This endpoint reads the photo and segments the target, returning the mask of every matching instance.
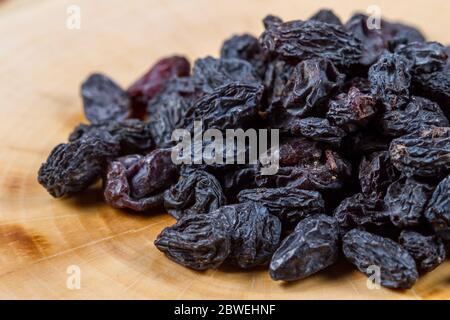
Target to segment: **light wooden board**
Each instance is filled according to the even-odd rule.
[[[192,0],[166,1],[72,0],[2,0],[0,6],[0,204],[0,298],[51,298],[60,299],[117,298],[134,299],[159,298],[186,299],[223,298],[248,299],[409,299],[450,299],[450,262],[422,278],[414,289],[405,291],[368,290],[364,276],[343,264],[305,280],[287,284],[271,281],[266,272],[218,270],[199,273],[180,267],[164,257],[153,245],[153,241],[162,228],[174,222],[164,214],[151,216],[133,215],[102,205],[100,188],[91,189],[79,198],[54,200],[36,183],[36,171],[54,145],[64,141],[74,126],[83,120],[79,95],[79,84],[92,71],[104,71],[125,87],[159,57],[181,52],[192,58],[217,54],[221,42],[233,33],[251,32],[257,35],[262,29],[260,20],[268,13],[278,14],[285,19],[306,18],[321,6],[332,7],[345,19],[355,10],[364,11],[372,3],[379,5],[386,17],[416,23],[430,38],[450,44],[449,22],[450,2],[446,0],[407,1],[344,1]],[[81,30],[67,30],[66,25],[66,9],[69,4],[78,4],[81,9]],[[79,266],[81,273],[81,290],[67,289],[67,268],[72,265]]]

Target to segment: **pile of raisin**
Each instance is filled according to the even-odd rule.
[[[259,38],[246,34],[233,36],[224,42],[218,58],[208,57],[196,60],[193,66],[182,56],[167,57],[159,61],[125,90],[104,74],[92,74],[80,87],[87,123],[77,126],[66,142],[55,147],[39,170],[38,180],[54,198],[80,194],[99,180],[103,180],[104,200],[113,207],[148,214],[165,211],[176,220],[175,224],[163,230],[155,242],[156,247],[174,262],[193,269],[202,270],[229,265],[245,269],[266,266],[273,280],[294,281],[315,274],[344,258],[369,277],[378,269],[379,284],[391,288],[411,288],[421,274],[435,269],[449,256],[450,234],[450,49],[436,42],[428,42],[420,32],[411,26],[383,21],[379,30],[369,29],[366,15],[356,14],[345,24],[329,10],[321,10],[309,19],[285,22],[274,16],[267,16],[263,21],[265,30]],[[171,156],[176,142],[171,139],[176,128],[195,132],[195,122],[202,120],[203,130],[214,129],[224,133],[229,129],[279,129],[279,170],[273,175],[263,175],[261,165],[202,162],[175,164]],[[203,141],[198,147],[203,150],[210,146]]]

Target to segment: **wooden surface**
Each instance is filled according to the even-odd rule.
[[[260,21],[267,13],[277,14],[285,19],[306,18],[321,6],[333,7],[345,19],[355,10],[364,11],[373,2],[381,7],[384,16],[415,23],[432,39],[450,44],[449,21],[450,4],[449,0],[407,1],[302,1],[232,0],[126,1],[2,0],[0,8],[0,144],[0,298],[72,298],[76,299],[97,298],[144,298],[201,299],[205,298],[266,299],[423,299],[450,299],[450,262],[420,279],[412,291],[368,290],[364,276],[342,263],[306,280],[288,284],[273,282],[265,271],[216,270],[199,273],[180,267],[164,257],[152,244],[161,229],[174,222],[164,214],[150,216],[134,215],[103,205],[99,188],[93,188],[80,197],[62,200],[52,199],[36,181],[36,171],[54,145],[64,141],[74,126],[83,120],[79,90],[80,82],[92,71],[104,71],[125,87],[159,57],[181,52],[192,58],[216,54],[222,40],[234,33],[249,32],[258,34],[262,28]],[[69,4],[78,4],[81,9],[81,30],[67,30],[66,25],[66,9]],[[67,289],[67,268],[72,265],[80,266],[81,274],[81,290]]]

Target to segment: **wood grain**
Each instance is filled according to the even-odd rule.
[[[305,18],[321,7],[333,7],[340,16],[346,19],[355,10],[364,11],[374,1],[303,1],[235,0],[123,1],[7,0],[0,2],[0,115],[2,122],[0,129],[0,298],[57,299],[123,298],[128,299],[187,299],[222,298],[251,299],[450,299],[450,262],[423,277],[411,291],[368,290],[365,277],[351,268],[344,262],[308,279],[290,284],[274,283],[263,269],[252,272],[229,270],[196,272],[180,267],[164,257],[152,244],[161,229],[174,221],[166,215],[136,215],[109,208],[101,202],[102,196],[98,185],[79,197],[62,200],[54,200],[36,183],[36,171],[54,145],[64,141],[74,126],[83,120],[78,86],[88,74],[94,71],[104,71],[125,87],[159,57],[181,52],[192,58],[217,54],[221,41],[234,33],[250,32],[257,35],[262,29],[260,20],[268,13],[278,14],[286,19]],[[415,23],[432,39],[450,44],[449,22],[450,2],[446,0],[410,1],[378,1],[384,16]],[[70,3],[81,7],[81,30],[67,30],[66,25],[66,9]],[[78,265],[81,271],[81,290],[67,289],[67,267]]]

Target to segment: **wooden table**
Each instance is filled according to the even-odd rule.
[[[65,140],[74,126],[83,121],[78,86],[91,71],[104,71],[125,87],[159,57],[175,53],[184,53],[192,59],[207,55],[216,55],[222,41],[233,33],[251,32],[257,34],[262,31],[261,19],[268,13],[278,14],[285,19],[306,18],[321,6],[333,7],[345,19],[356,9],[363,11],[374,1],[337,1],[199,0],[159,1],[3,0],[0,4],[0,116],[3,123],[0,127],[0,298],[54,298],[58,299],[117,298],[203,299],[208,298],[265,299],[391,299],[450,299],[450,262],[420,279],[414,289],[405,291],[369,290],[366,285],[366,277],[342,263],[306,280],[288,284],[271,281],[265,271],[210,271],[199,273],[179,266],[164,257],[152,244],[161,229],[174,222],[166,215],[135,215],[112,209],[103,204],[99,187],[87,191],[82,197],[60,200],[52,199],[36,181],[36,171],[54,145]],[[450,43],[449,20],[450,2],[446,0],[406,1],[376,0],[386,17],[417,23],[432,40]],[[81,30],[66,29],[68,4],[78,4],[81,9]],[[81,289],[69,289],[67,283],[69,266],[77,266],[81,272]]]

